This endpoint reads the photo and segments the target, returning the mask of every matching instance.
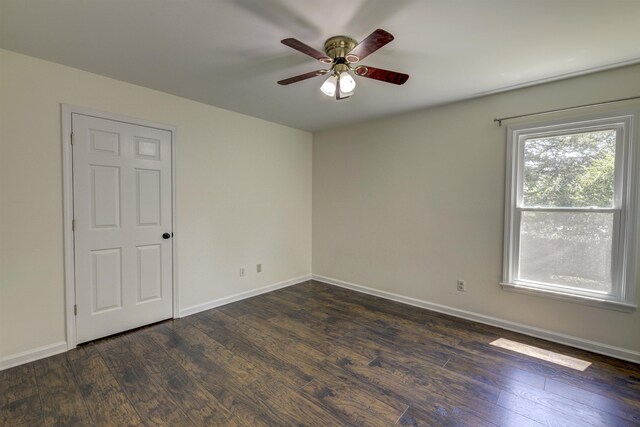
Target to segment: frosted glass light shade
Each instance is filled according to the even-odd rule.
[[[340,74],[340,87],[343,92],[351,92],[355,89],[356,85],[356,83],[352,76],[351,76],[349,72],[345,71]]]
[[[327,78],[320,88],[323,93],[328,96],[333,97],[335,94],[337,85],[338,77],[337,75],[333,74]]]

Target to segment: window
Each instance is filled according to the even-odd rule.
[[[503,289],[541,294],[629,311],[635,307],[636,177],[638,168],[633,126],[635,115],[603,116],[592,120],[568,122],[537,126],[508,128],[505,237]]]

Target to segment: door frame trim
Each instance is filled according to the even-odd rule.
[[[74,194],[73,196],[73,159],[71,146],[72,114],[78,114],[164,130],[171,133],[171,184],[172,232],[179,236],[177,229],[176,202],[176,157],[177,127],[175,126],[151,121],[68,104],[61,103],[61,112],[62,124],[61,128],[63,179],[63,220],[64,254],[65,307],[66,341],[68,350],[75,348],[77,344],[76,323],[76,317],[74,313],[74,306],[76,302],[75,277],[74,239],[72,227]],[[172,288],[172,318],[179,318],[178,265],[177,261],[178,247],[178,238],[172,237],[172,248],[173,279]]]

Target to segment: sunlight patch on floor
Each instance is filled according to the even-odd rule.
[[[536,347],[502,338],[499,338],[491,343],[491,345],[517,352],[526,355],[560,365],[581,371],[583,371],[592,364],[590,362],[584,361],[576,358]]]

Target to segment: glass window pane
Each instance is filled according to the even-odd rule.
[[[611,268],[613,224],[614,213],[576,213],[554,212],[522,212],[519,269],[519,280],[533,281],[570,287],[588,291],[610,293],[612,289]]]
[[[609,208],[613,207],[615,154],[616,144],[616,130],[603,130],[557,136],[532,138],[524,140],[524,158],[523,199],[525,207],[596,207]]]

